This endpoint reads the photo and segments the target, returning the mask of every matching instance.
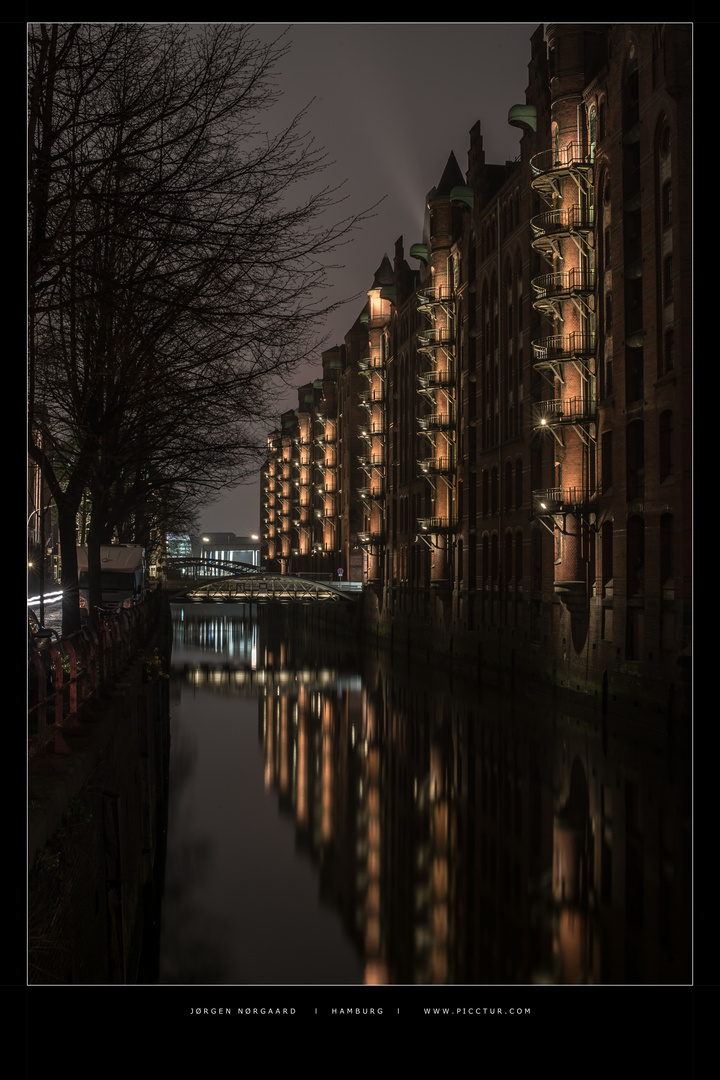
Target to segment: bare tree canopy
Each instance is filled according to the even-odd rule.
[[[64,556],[80,497],[89,490],[97,536],[126,522],[134,500],[145,512],[150,496],[183,506],[241,478],[255,464],[256,424],[274,410],[273,382],[318,349],[317,319],[335,306],[326,299],[331,256],[359,226],[363,215],[344,216],[328,226],[328,213],[342,202],[338,190],[321,185],[326,156],[305,130],[305,112],[276,134],[265,132],[261,117],[277,97],[274,70],[286,47],[281,40],[265,46],[243,25],[41,24],[29,29],[29,178],[30,454],[43,468],[60,513]]]

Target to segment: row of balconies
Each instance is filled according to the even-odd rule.
[[[590,268],[592,239],[595,223],[591,186],[593,182],[592,155],[580,142],[556,145],[533,156],[530,160],[533,187],[551,207],[531,218],[532,246],[553,264],[552,272],[537,276],[530,282],[535,295],[533,307],[551,318],[561,321],[568,315],[563,306],[569,304],[589,320],[596,283],[594,271]],[[589,329],[563,334],[550,334],[537,337],[531,343],[534,367],[567,393],[562,365],[571,363],[585,372],[587,392],[532,403],[531,408],[533,430],[537,432],[572,426],[584,441],[588,442],[590,427],[596,418],[596,402],[592,391],[596,348],[595,334]],[[550,517],[572,512],[587,504],[587,496],[580,487],[534,491],[532,507],[534,515]],[[575,252],[580,265],[567,267],[569,250],[563,245],[563,240],[574,241],[568,249]],[[575,191],[578,200],[567,206],[568,190]],[[559,208],[555,202],[561,194],[567,204]],[[561,181],[572,176],[572,181],[562,188]]]
[[[587,304],[595,288],[595,273],[583,266],[536,276],[531,283],[536,296],[534,306],[547,314],[561,317],[563,301]],[[446,369],[425,371],[418,374],[417,389],[431,397],[431,412],[416,419],[419,432],[426,434],[453,432],[458,418],[451,390],[457,378],[452,355]],[[549,209],[532,217],[533,247],[553,257],[560,237],[576,234],[589,235],[595,226],[592,205],[580,199],[576,206]],[[532,159],[533,187],[549,200],[559,193],[555,179],[570,172],[590,183],[591,159],[575,145],[540,152]],[[418,352],[433,355],[439,349],[449,351],[455,344],[455,333],[450,306],[454,300],[452,286],[433,286],[417,291],[418,310],[434,319],[440,307],[445,307],[448,319],[417,332]],[[595,335],[586,331],[538,338],[532,342],[534,363],[539,367],[571,361],[590,361],[596,352]],[[559,425],[576,425],[591,422],[595,416],[595,400],[588,396],[537,402],[531,407],[535,431]],[[568,513],[588,504],[579,488],[533,491],[533,511],[540,515]],[[386,465],[385,448],[375,446],[372,453],[358,456],[358,465],[371,476],[371,482],[357,489],[361,499],[383,499],[386,493],[385,480],[376,475]],[[457,466],[454,447],[448,446],[448,453],[418,459],[417,463],[421,476],[453,476]],[[419,534],[446,534],[456,531],[459,523],[451,514],[417,519]],[[386,390],[382,383],[360,393],[360,404],[372,414],[372,408],[385,404]],[[359,361],[358,370],[370,378],[376,372],[384,376],[384,362],[381,356],[366,356]],[[362,427],[360,435],[369,441],[387,432],[384,417]],[[383,542],[383,531],[358,532],[358,542],[365,545]],[[318,437],[316,445],[335,440],[335,432],[328,426],[326,438]],[[335,517],[334,511],[322,508],[315,511],[317,518]]]
[[[551,488],[532,491],[533,516],[548,517],[559,515],[586,513],[597,503],[592,494],[580,488]],[[417,518],[417,535],[446,535],[458,532],[461,526],[456,514],[441,515]],[[277,533],[283,536],[291,535],[290,524],[296,529],[312,529],[313,521],[292,516],[284,515],[278,524]],[[376,529],[372,531],[361,531],[356,535],[360,544],[383,543],[385,536],[383,529]],[[336,511],[328,509],[318,510],[313,514],[316,521],[330,521],[336,518]],[[369,497],[380,497],[380,492],[370,492],[370,489],[360,489],[367,492]]]

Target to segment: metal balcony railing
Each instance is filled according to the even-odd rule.
[[[453,289],[451,284],[427,287],[421,287],[417,292],[418,310],[432,309],[440,304],[445,304],[450,302],[453,298]]]
[[[535,403],[532,408],[534,428],[538,430],[544,427],[551,427],[563,424],[575,424],[590,421],[594,418],[596,411],[595,399],[576,398],[556,399]]]
[[[441,456],[418,460],[418,467],[421,473],[428,475],[448,474],[453,472],[455,468],[455,460],[454,456]]]
[[[432,390],[438,388],[446,388],[454,385],[455,379],[454,367],[450,366],[443,370],[425,372],[418,374],[418,385],[421,390]]]
[[[590,232],[594,226],[594,215],[592,207],[577,205],[569,207],[545,211],[531,218],[531,227],[535,236],[533,243],[534,247],[546,238],[553,236],[578,232]]]
[[[358,543],[364,545],[379,544],[383,542],[384,534],[379,531],[374,532],[359,532],[356,534]]]
[[[582,487],[572,487],[568,488],[552,488],[532,491],[533,505],[533,511],[535,515],[552,514],[574,512],[579,509],[587,507],[592,501],[588,493]]]
[[[377,421],[371,424],[367,424],[362,427],[359,432],[359,437],[365,439],[372,439],[373,437],[385,434],[386,430],[385,422]]]
[[[531,157],[530,164],[533,178],[553,173],[561,173],[571,171],[588,171],[592,166],[592,157],[579,143],[569,143],[562,147],[548,149],[540,152]]]
[[[536,363],[549,362],[563,362],[575,359],[586,359],[595,355],[596,342],[595,333],[578,331],[565,335],[554,335],[532,341],[533,356]]]
[[[443,411],[418,418],[418,429],[423,432],[430,431],[440,431],[449,429],[455,426],[455,414],[454,410]]]
[[[431,327],[417,332],[417,343],[419,351],[431,351],[437,348],[445,348],[451,346],[455,340],[455,334],[454,329],[451,325],[450,327]]]
[[[584,268],[574,268],[568,271],[541,275],[532,279],[531,284],[536,294],[538,300],[560,298],[578,293],[583,294],[593,292],[595,285],[595,272]]]
[[[359,401],[362,406],[371,407],[376,404],[380,404],[384,402],[385,398],[384,388],[374,388],[376,389],[361,391],[359,394]]]
[[[363,498],[382,499],[385,493],[384,484],[378,483],[364,486],[357,489],[357,493]]]
[[[364,374],[372,374],[372,372],[384,372],[384,362],[380,356],[375,358],[368,356],[358,360],[358,371]]]
[[[358,463],[362,469],[370,469],[384,467],[385,463],[385,459],[384,454],[380,454],[376,453],[371,455],[358,455]]]
[[[424,518],[417,518],[417,524],[420,532],[438,534],[444,534],[456,531],[458,523],[456,517],[451,515]]]

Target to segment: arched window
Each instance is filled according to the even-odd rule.
[[[520,588],[523,572],[523,535],[521,530],[517,530],[515,536],[515,574],[516,588]]]
[[[507,530],[505,536],[504,567],[504,571],[503,575],[505,583],[508,584],[512,579],[513,559],[512,561],[513,547],[513,536],[511,530]]]
[[[613,432],[610,430],[602,433],[601,438],[601,478],[600,489],[603,494],[608,493],[613,483],[613,454],[612,450],[613,442]]]
[[[534,592],[540,592],[542,588],[543,542],[543,538],[544,530],[542,526],[536,525],[531,534],[531,590]]]
[[[595,105],[592,105],[589,111],[588,125],[589,129],[589,154],[590,162],[594,160],[596,141],[597,143],[597,113]]]
[[[505,467],[504,498],[504,505],[505,511],[509,511],[512,509],[513,487],[513,469],[511,461],[507,461]]]
[[[666,479],[673,473],[673,410],[667,410],[660,414],[659,423],[659,478],[661,482]]]
[[[657,310],[658,330],[657,373],[659,377],[672,370],[674,365],[674,300],[676,269],[673,259],[674,226],[673,221],[673,156],[671,150],[671,127],[667,115],[663,113],[659,118],[655,130],[654,157],[654,177],[657,212],[657,227],[655,237],[657,276]]]
[[[644,428],[643,421],[639,419],[628,424],[626,431],[626,479],[627,489],[626,496],[628,500],[640,499],[644,498]]]
[[[663,181],[661,192],[661,218],[663,228],[669,228],[672,223],[672,184],[670,179]]]
[[[639,122],[640,103],[639,98],[639,73],[637,52],[635,44],[631,43],[629,49],[628,60],[622,92],[623,122],[623,129],[626,133]]]
[[[645,557],[645,524],[642,517],[635,515],[628,518],[627,529],[627,565],[626,569],[627,591],[628,598],[644,595]]]
[[[601,548],[602,576],[603,594],[612,584],[614,575],[613,564],[613,521],[607,520],[602,524],[601,535]]]
[[[674,556],[674,516],[670,513],[663,513],[660,518],[660,583],[662,588],[670,587],[675,575]]]

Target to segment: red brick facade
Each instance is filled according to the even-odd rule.
[[[263,552],[286,572],[342,572],[373,587],[381,630],[422,637],[436,650],[474,658],[484,668],[530,676],[611,701],[630,695],[674,707],[687,703],[691,620],[691,308],[691,131],[691,25],[584,25],[540,26],[531,39],[526,101],[510,110],[508,121],[522,131],[519,160],[499,166],[486,164],[479,122],[471,131],[466,175],[451,154],[444,174],[428,194],[424,235],[406,251],[401,237],[375,273],[366,307],[342,346],[323,354],[323,379],[301,390],[299,408],[284,416],[281,431],[272,435],[263,482]],[[314,485],[311,503],[324,522],[322,540],[291,507],[294,495],[311,498],[301,455],[311,428],[323,449],[324,502]],[[289,472],[282,493],[270,489],[282,470]],[[297,446],[300,475],[292,477],[292,445]]]

